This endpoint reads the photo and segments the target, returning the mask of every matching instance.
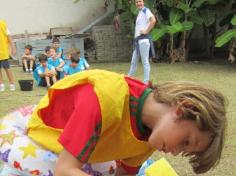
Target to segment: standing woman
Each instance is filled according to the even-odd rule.
[[[137,65],[139,57],[141,57],[141,60],[143,65],[144,75],[144,80],[143,78],[144,83],[148,83],[150,78],[150,72],[149,53],[152,42],[149,34],[152,29],[155,25],[156,21],[155,17],[150,10],[150,9],[144,6],[144,0],[135,0],[136,5],[139,10],[139,12],[136,20],[135,31],[135,40],[134,49],[131,62],[131,66],[128,75],[132,77],[135,73],[137,69]]]

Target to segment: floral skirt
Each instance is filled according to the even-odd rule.
[[[4,176],[8,175],[19,176],[35,175],[46,176],[53,176],[54,167],[56,162],[58,158],[58,155],[44,148],[30,139],[27,135],[27,124],[30,117],[35,107],[34,105],[32,106],[27,106],[19,109],[7,115],[1,119],[0,128],[0,160],[2,161],[0,164],[0,176]],[[104,175],[113,175],[116,165],[114,161],[109,162],[92,164],[87,164],[83,166],[83,170],[91,175],[95,176]]]

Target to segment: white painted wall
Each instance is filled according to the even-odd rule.
[[[104,8],[104,0],[80,0],[78,3],[74,4],[74,0],[0,0],[0,19],[5,19],[12,34],[22,34],[26,30],[28,30],[28,33],[36,33],[49,32],[49,29],[53,27],[71,27],[75,30],[78,31],[84,28],[91,23],[97,19],[112,11],[114,6],[110,5],[107,12]]]

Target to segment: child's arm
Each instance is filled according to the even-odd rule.
[[[64,150],[60,153],[56,166],[55,171],[55,176],[89,176],[89,175],[81,170],[83,163],[81,162],[71,154],[68,151]]]
[[[61,59],[60,58],[60,63],[56,68],[57,71],[63,71],[62,68],[65,64],[65,62]]]
[[[10,47],[11,54],[14,56],[16,55],[16,50],[15,43],[13,41],[11,36],[9,35],[7,36]]]
[[[29,59],[35,61],[36,60],[34,56],[32,54],[31,56],[30,54]]]

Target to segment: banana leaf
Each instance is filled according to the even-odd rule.
[[[183,10],[185,14],[186,14],[192,11],[193,9],[189,7],[189,5],[182,2],[179,2],[177,6],[177,8],[182,10],[182,12]]]
[[[180,32],[184,31],[183,30],[183,25],[179,22],[175,23],[175,24],[170,26],[168,25],[166,26],[168,31],[168,33],[173,34]]]
[[[203,23],[206,24],[204,25],[208,27],[214,23],[216,19],[215,15],[215,11],[210,10],[206,9],[205,10],[201,10],[201,12],[200,13],[203,20]]]
[[[206,0],[207,4],[210,5],[214,5],[222,1],[223,0]]]
[[[223,34],[218,37],[217,37],[215,46],[218,47],[220,47],[229,42],[231,39],[236,38],[236,29],[231,29],[233,30],[230,30]]]
[[[153,29],[151,32],[151,37],[153,41],[155,41],[159,39],[164,36],[167,32],[168,31],[166,27],[164,26],[165,27],[157,28]]]
[[[198,8],[205,4],[208,5],[214,5],[218,3],[219,2],[223,2],[223,0],[198,0],[194,1],[194,2],[192,6],[193,7]]]
[[[236,14],[235,14],[232,19],[231,22],[232,25],[236,25]]]
[[[131,3],[130,10],[133,15],[137,15],[138,13],[138,9],[133,3],[132,5]]]
[[[177,23],[183,16],[183,12],[182,14],[181,10],[174,8],[172,8],[170,12],[170,16],[169,21],[170,19],[170,24],[173,25]]]
[[[194,23],[190,21],[187,21],[182,23],[183,29],[185,31],[191,30],[193,28],[194,24]]]
[[[195,11],[194,11],[189,14],[188,15],[188,20],[194,22],[196,24],[201,25],[203,22],[203,20],[201,16],[199,16],[199,14]]]
[[[230,11],[229,12],[225,12],[221,18],[219,22],[219,26],[222,27],[226,25],[229,25],[230,22],[234,16],[235,13]]]
[[[150,9],[154,8],[155,4],[156,4],[156,0],[146,0],[145,2],[145,6],[150,8]]]
[[[208,0],[198,0],[194,1],[194,2],[192,6],[193,7],[198,8]]]

